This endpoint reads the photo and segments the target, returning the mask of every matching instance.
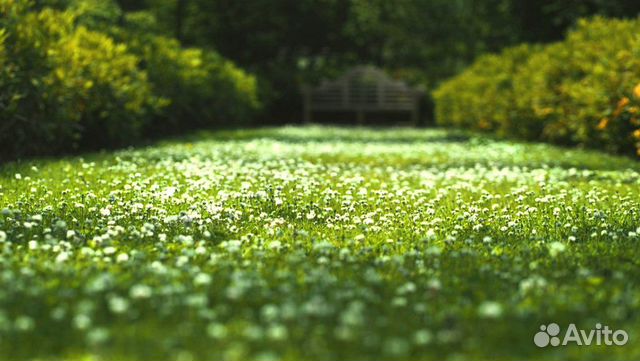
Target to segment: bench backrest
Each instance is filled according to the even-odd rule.
[[[338,79],[331,81],[324,81],[316,87],[303,89],[305,100],[305,107],[311,110],[361,110],[365,111],[386,110],[414,110],[422,92],[413,89],[403,82],[394,80],[377,68],[368,66],[361,66],[353,69]]]

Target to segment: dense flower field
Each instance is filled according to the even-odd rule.
[[[10,164],[0,167],[0,360],[360,360],[603,359],[639,359],[640,258],[640,164],[628,159],[543,145],[502,142],[439,130],[371,130],[310,127],[269,129],[209,134],[187,142],[170,142],[147,148],[73,158]],[[597,322],[628,331],[630,341],[624,346],[574,346],[537,348],[532,341],[541,324],[551,322],[590,329]]]

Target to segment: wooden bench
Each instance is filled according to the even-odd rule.
[[[312,122],[313,112],[355,112],[359,126],[365,123],[365,114],[369,112],[392,111],[410,112],[412,124],[417,125],[419,114],[419,102],[423,92],[412,88],[403,82],[394,80],[381,70],[371,66],[360,66],[352,69],[336,80],[326,80],[316,87],[305,86],[302,90],[303,96],[304,122]]]

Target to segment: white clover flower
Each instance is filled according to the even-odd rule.
[[[80,254],[81,254],[84,256],[92,256],[96,253],[95,252],[92,248],[88,247],[82,247],[80,250]]]
[[[176,261],[175,264],[177,267],[182,267],[187,264],[189,263],[189,257],[184,255],[180,256],[179,256]]]
[[[267,330],[267,336],[268,338],[276,341],[285,340],[288,336],[288,331],[286,327],[282,325],[278,324],[277,324],[270,326]]]
[[[197,286],[202,286],[210,284],[212,280],[212,277],[208,274],[202,273],[198,273],[194,279],[194,284]]]
[[[161,274],[165,273],[167,269],[161,262],[157,261],[153,261],[150,266],[156,273]]]
[[[279,250],[282,246],[281,242],[279,241],[273,241],[269,243],[269,248],[276,250]]]
[[[177,240],[177,241],[186,245],[191,245],[194,243],[193,236],[189,235],[178,235]]]
[[[114,313],[119,314],[123,313],[127,311],[129,307],[129,302],[125,299],[121,297],[115,296],[117,297],[112,297],[109,301],[109,309]]]
[[[145,299],[151,297],[152,293],[152,289],[148,286],[143,284],[138,284],[133,286],[132,286],[129,292],[130,297],[134,299]]]
[[[3,242],[5,242],[7,238],[7,236],[6,232],[0,230],[0,243]]]
[[[57,263],[61,263],[67,261],[69,258],[69,253],[68,253],[64,251],[62,252],[61,252],[57,255],[55,260]]]
[[[116,258],[116,262],[120,262],[119,263],[128,261],[129,259],[129,255],[126,253],[119,253]]]
[[[427,282],[428,289],[429,288],[433,290],[440,290],[442,287],[441,281],[439,279],[433,278]]]
[[[532,277],[524,279],[520,282],[519,286],[520,292],[525,293],[525,294],[531,290],[538,289],[542,289],[547,285],[547,281],[542,277],[538,276],[532,276]]]
[[[415,344],[418,345],[426,345],[430,343],[432,341],[433,337],[432,333],[429,330],[423,329],[415,332],[413,338]]]
[[[110,333],[107,328],[99,327],[98,328],[94,328],[88,331],[86,335],[87,341],[88,343],[92,345],[96,345],[101,344],[105,342],[109,339]]]
[[[555,241],[555,242],[550,243],[548,247],[549,251],[549,254],[553,257],[555,257],[566,250],[566,245],[563,243]]]
[[[111,215],[111,212],[109,208],[103,208],[100,210],[100,214],[104,217],[107,217]]]
[[[117,251],[115,247],[110,246],[103,248],[103,253],[106,255],[111,255],[116,253]]]
[[[222,247],[226,248],[227,251],[231,253],[237,252],[240,250],[242,242],[239,240],[231,240],[220,243]]]
[[[145,222],[143,226],[143,229],[147,231],[151,231],[155,230],[155,225],[151,223],[147,222]]]
[[[478,308],[478,312],[479,316],[486,318],[497,318],[501,316],[503,312],[503,308],[501,304],[497,302],[493,301],[484,301]]]
[[[77,315],[73,318],[73,324],[77,329],[82,330],[89,328],[92,323],[92,322],[91,318],[87,315],[82,313]]]
[[[169,198],[173,197],[175,194],[177,190],[177,188],[173,187],[168,187],[164,190],[163,195],[164,197]]]
[[[222,324],[216,323],[212,323],[207,326],[207,327],[206,331],[208,336],[212,338],[218,339],[222,339],[226,337],[228,332],[227,331],[226,327]]]
[[[14,323],[16,329],[23,332],[31,330],[34,328],[35,324],[34,320],[30,317],[28,316],[22,315],[18,317],[17,317]]]
[[[436,237],[436,233],[435,229],[431,228],[429,229],[428,229],[425,235],[427,239],[434,239]]]
[[[169,217],[165,217],[164,222],[167,223],[172,223],[177,221],[178,220],[178,216],[167,216]]]
[[[53,320],[61,321],[65,316],[66,314],[66,310],[62,307],[56,307],[51,311],[50,316]]]

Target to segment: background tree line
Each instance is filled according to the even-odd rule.
[[[614,17],[635,17],[640,10],[640,2],[632,0],[328,0],[257,0],[245,1],[223,0],[120,0],[121,7],[128,11],[147,11],[153,13],[165,34],[177,37],[183,44],[215,49],[244,68],[258,75],[262,99],[266,100],[263,121],[294,122],[300,119],[299,85],[304,82],[313,82],[323,77],[335,75],[348,66],[364,63],[382,66],[396,76],[421,85],[429,92],[441,81],[461,71],[481,54],[498,51],[507,46],[525,42],[549,42],[559,40],[579,18],[595,15]]]
[[[640,2],[629,0],[564,0],[254,0],[0,0],[0,141],[4,146],[0,159],[35,154],[48,154],[125,145],[157,135],[177,134],[194,129],[300,122],[301,116],[300,86],[338,75],[348,67],[363,63],[381,66],[394,76],[421,87],[429,94],[443,81],[459,73],[481,55],[523,42],[549,42],[557,40],[580,18],[596,14],[615,17],[635,17],[640,9]],[[425,98],[425,122],[430,121],[431,97]]]

